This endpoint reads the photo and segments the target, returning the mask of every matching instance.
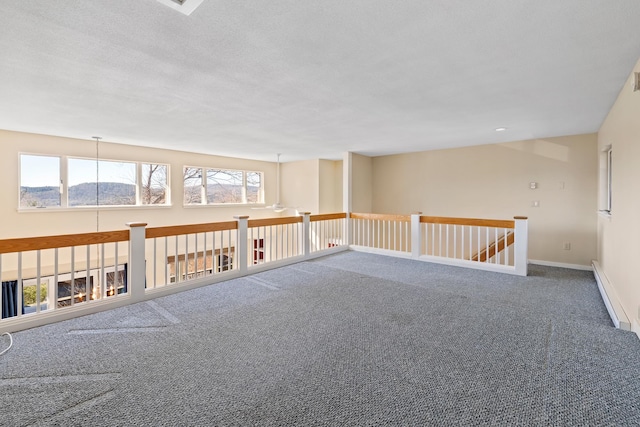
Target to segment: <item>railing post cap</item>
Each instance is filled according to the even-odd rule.
[[[238,215],[234,216],[234,219],[248,219],[249,217],[249,215]]]
[[[517,220],[526,220],[529,218],[525,216],[514,216],[514,219]]]
[[[125,224],[125,225],[131,228],[138,227],[146,227],[147,225],[147,223],[143,222],[129,222]]]

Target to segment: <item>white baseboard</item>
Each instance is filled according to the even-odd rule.
[[[350,245],[349,249],[353,251],[381,255],[400,258],[411,259],[412,257],[411,253],[399,251],[395,251],[386,249],[373,248],[371,247],[354,245]]]
[[[583,265],[577,264],[561,263],[549,261],[529,259],[529,263],[532,264],[546,266],[565,268],[577,270],[592,271],[593,269],[591,265]]]
[[[350,245],[350,249],[354,251],[381,255],[418,261],[427,262],[465,268],[469,268],[478,270],[496,272],[515,275],[527,275],[519,272],[512,266],[499,265],[488,263],[473,262],[468,260],[424,255],[414,258],[411,253],[406,252],[366,247],[367,246]]]
[[[614,289],[598,262],[594,260],[592,261],[593,265],[594,274],[601,296],[609,314],[616,328],[632,331],[631,323],[618,299]]]

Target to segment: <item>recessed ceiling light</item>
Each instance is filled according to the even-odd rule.
[[[508,128],[503,127],[499,127],[494,130],[497,132],[501,132],[506,130]]]
[[[160,3],[170,7],[175,10],[176,10],[186,15],[190,15],[204,0],[156,0]]]

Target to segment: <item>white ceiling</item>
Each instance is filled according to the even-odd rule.
[[[188,17],[154,0],[4,0],[0,6],[0,128],[86,139],[97,134],[107,141],[273,161],[276,152],[284,153],[283,159],[338,158],[346,151],[377,155],[593,132],[597,131],[640,55],[640,0],[306,0],[232,1],[206,0]],[[508,127],[506,132],[494,132],[496,127]]]

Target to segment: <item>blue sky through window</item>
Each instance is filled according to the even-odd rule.
[[[60,182],[60,157],[32,155],[21,155],[21,186],[28,187],[58,186]],[[136,180],[136,163],[100,160],[99,165],[100,182],[113,182],[135,184]],[[69,178],[69,186],[85,183],[96,182],[96,160],[70,158],[68,162]]]
[[[70,158],[68,161],[68,170],[69,180],[68,185],[72,186],[84,183],[95,183],[97,174],[100,182],[112,182],[132,184],[136,184],[136,164],[124,162],[106,161],[100,160],[100,161],[85,159],[76,159]]]
[[[60,186],[60,159],[57,157],[30,155],[21,155],[21,185],[25,187],[35,187],[56,186]]]

